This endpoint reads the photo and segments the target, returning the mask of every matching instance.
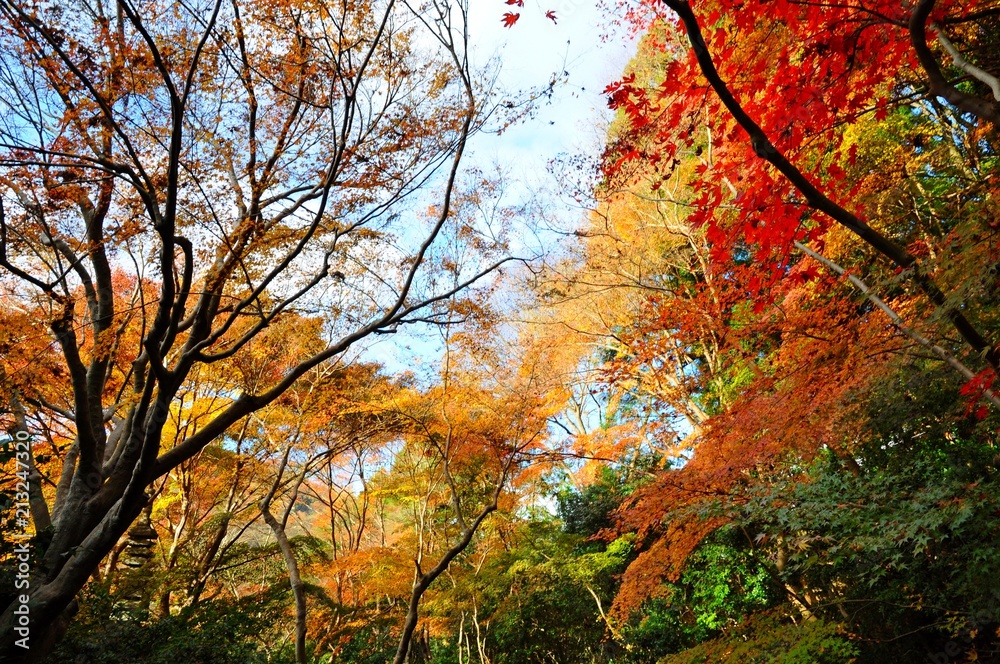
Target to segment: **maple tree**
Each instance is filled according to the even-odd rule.
[[[77,610],[51,661],[284,661],[643,664],[695,661],[904,661],[916,652],[987,661],[996,653],[1000,487],[997,480],[998,160],[1000,7],[994,2],[641,1],[613,16],[642,35],[636,58],[605,92],[615,113],[593,187],[564,187],[593,202],[581,224],[557,230],[564,243],[522,274],[498,271],[517,239],[500,178],[460,166],[469,139],[494,111],[467,62],[464,4],[297,3],[49,7],[3,6],[3,171],[0,396],[5,427],[35,436],[29,500],[34,527],[33,624],[45,653]],[[412,323],[436,324],[400,371],[362,360],[365,340]],[[497,5],[502,26],[518,27],[531,6],[509,0]],[[0,500],[15,491],[14,475],[3,467]]]
[[[813,159],[804,171],[790,161],[803,146],[825,139],[828,152],[838,151],[841,139],[837,126],[856,121],[866,104],[879,102],[894,67],[909,66],[916,71],[915,58],[929,77],[931,94],[948,97],[964,111],[995,125],[990,102],[980,102],[943,81],[923,35],[933,2],[918,3],[911,15],[902,16],[900,8],[869,10],[833,4],[812,10],[790,1],[769,9],[768,18],[781,18],[779,36],[753,34],[760,20],[750,11],[739,11],[727,26],[728,3],[719,3],[706,13],[710,24],[719,26],[709,40],[714,46],[726,46],[718,70],[697,18],[687,2],[667,2],[667,6],[676,12],[693,48],[689,57],[671,60],[658,90],[652,95],[631,76],[608,87],[612,107],[623,107],[634,129],[613,148],[618,158],[611,171],[642,155],[632,142],[648,132],[656,138],[644,152],[655,165],[665,160],[664,174],[676,165],[678,148],[693,145],[694,112],[709,118],[709,130],[731,142],[738,128],[749,136],[753,153],[760,159],[746,163],[745,152],[728,145],[716,151],[713,163],[702,165],[701,213],[691,220],[696,224],[707,223],[717,259],[728,254],[727,244],[737,239],[753,246],[757,260],[770,262],[772,282],[789,266],[788,255],[793,242],[820,238],[833,220],[906,273],[951,322],[962,338],[996,371],[996,351],[956,303],[950,302],[915,254],[828,197],[815,182],[820,175],[832,186],[843,180],[844,169]],[[737,224],[726,232],[710,218],[715,208],[728,197],[743,212]],[[769,103],[797,82],[808,81],[805,101],[785,105]],[[782,64],[777,75],[764,76],[764,88],[753,96],[747,86],[758,84],[754,74],[767,71],[774,60]],[[964,5],[961,15],[941,19],[951,25],[974,23],[981,15]],[[708,98],[688,81],[702,75],[716,94]],[[733,34],[745,34],[762,49],[750,50]],[[858,58],[865,49],[879,49],[878,59]],[[845,31],[820,30],[823,25],[834,25]],[[725,72],[733,72],[734,82],[728,84]],[[942,43],[952,43],[938,30]]]
[[[450,218],[449,205],[467,140],[479,128],[490,101],[479,96],[476,74],[467,68],[463,8],[438,3],[417,9],[390,2],[358,5],[209,3],[190,7],[126,2],[113,5],[3,6],[3,175],[1,259],[7,290],[30,305],[31,316],[47,321],[59,353],[61,399],[45,410],[65,423],[70,442],[53,505],[52,533],[32,580],[31,613],[33,641],[43,651],[73,598],[145,506],[147,486],[193,457],[245,417],[275,401],[301,377],[366,337],[415,320],[432,321],[445,313],[435,308],[494,268],[468,264],[456,286],[438,289],[429,277],[428,254]],[[167,449],[163,431],[174,401],[199,368],[261,351],[262,334],[288,317],[325,316],[322,344],[289,349],[290,363],[264,367],[252,388],[218,387],[217,406],[208,421]],[[388,244],[411,197],[431,188],[439,195],[438,214],[399,244]],[[13,624],[12,605],[2,617],[6,644]],[[21,401],[43,395],[22,387]],[[133,292],[115,286],[121,272]],[[17,384],[7,383],[4,394],[14,395]]]
[[[620,110],[604,158],[599,195],[607,199],[578,236],[585,259],[545,286],[549,301],[590,300],[566,325],[592,338],[605,364],[608,394],[622,390],[634,404],[644,397],[660,407],[646,440],[681,466],[661,472],[619,508],[615,533],[638,532],[640,548],[614,601],[618,621],[667,592],[711,533],[732,519],[752,530],[754,521],[709,507],[719,502],[742,506],[747,490],[787,477],[808,481],[800,466],[829,451],[847,475],[866,478],[873,439],[885,441],[910,429],[901,422],[894,433],[872,432],[883,416],[865,408],[898,375],[938,376],[931,357],[956,374],[946,404],[967,397],[967,406],[938,420],[962,430],[961,417],[989,418],[996,366],[994,276],[996,200],[996,134],[992,45],[996,34],[994,3],[933,8],[934,3],[868,5],[789,3],[665,3],[676,15],[651,2],[626,17],[646,33],[637,62],[606,90],[611,108]],[[781,564],[809,536],[790,529],[766,540],[789,604],[808,619],[840,593]],[[687,419],[690,433],[678,444],[671,418]],[[967,208],[951,207],[968,186]],[[775,507],[763,506],[753,516],[771,518]],[[935,64],[941,53],[952,59],[949,67]],[[830,531],[810,525],[818,540]],[[835,582],[851,587],[857,580],[841,577]],[[873,251],[889,261],[871,261]]]
[[[706,536],[732,517],[693,505],[740,504],[746,488],[774,481],[828,449],[850,474],[865,476],[870,422],[880,419],[855,405],[900,369],[896,357],[907,353],[899,338],[928,351],[967,381],[961,392],[972,398],[966,411],[983,418],[990,412],[976,400],[997,401],[989,388],[996,369],[996,348],[983,332],[994,329],[992,288],[981,281],[995,257],[995,233],[973,210],[947,210],[947,196],[967,182],[976,191],[974,209],[990,216],[995,208],[995,129],[989,53],[979,49],[992,38],[992,5],[938,10],[930,29],[967,82],[957,86],[943,77],[923,34],[933,3],[872,8],[838,4],[772,3],[765,11],[736,4],[667,2],[680,23],[667,16],[652,22],[646,45],[659,59],[652,71],[632,72],[608,88],[609,104],[623,112],[605,158],[605,179],[667,209],[684,207],[686,228],[701,230],[711,249],[704,273],[720,280],[718,291],[731,293],[715,314],[724,343],[718,372],[688,363],[689,378],[705,377],[695,392],[700,403],[716,399],[681,468],[663,473],[619,511],[620,530],[638,530],[644,549],[626,573],[615,605],[621,618],[663,590],[662,579],[675,580]],[[657,339],[705,340],[705,334],[685,328],[685,300],[648,288],[652,305],[615,346],[627,368],[669,362],[669,346],[655,345]],[[810,620],[821,595],[838,596],[829,586],[819,590],[778,564],[790,604]],[[911,143],[889,143],[895,154],[876,167],[871,137],[879,131],[891,142],[909,134]],[[794,528],[769,541],[768,548],[780,563],[787,555]],[[872,262],[851,235],[891,262],[887,270]],[[978,29],[981,41],[962,38],[960,53],[949,37]],[[978,145],[934,129],[960,126]],[[860,310],[847,285],[867,298],[869,310]],[[948,323],[965,343],[958,345],[941,323]],[[857,212],[832,201],[843,196]],[[725,385],[712,386],[711,376],[722,376]],[[953,104],[957,112],[939,104],[938,96]]]
[[[400,642],[392,662],[402,664],[411,653],[421,597],[430,586],[470,544],[485,520],[507,502],[512,510],[518,484],[538,471],[537,459],[546,459],[547,418],[557,409],[543,374],[545,348],[528,347],[515,364],[486,344],[471,338],[478,330],[453,331],[446,326],[441,384],[414,403],[400,406],[400,412],[407,424],[408,449],[396,459],[406,464],[412,488],[420,496],[413,504],[413,519],[416,538],[415,572]],[[429,532],[440,515],[430,512],[437,505],[450,511],[439,535],[431,536]]]

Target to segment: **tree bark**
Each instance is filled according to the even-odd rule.
[[[306,650],[307,624],[307,608],[305,590],[293,548],[287,536],[286,528],[288,516],[294,507],[295,495],[285,509],[284,518],[280,521],[273,515],[270,509],[271,503],[281,483],[292,447],[290,444],[285,450],[277,474],[270,491],[260,504],[260,508],[264,521],[270,528],[275,537],[283,556],[288,573],[295,606],[295,664],[307,664],[308,658]],[[307,468],[305,466],[296,479],[296,489],[304,480]]]

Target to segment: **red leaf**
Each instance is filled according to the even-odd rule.
[[[991,368],[982,371],[969,380],[960,390],[960,394],[969,398],[966,410],[966,415],[973,414],[977,420],[982,420],[988,413],[988,409],[986,405],[977,405],[977,402],[982,399],[986,391],[991,388],[996,379],[996,374]]]
[[[505,4],[508,5],[515,5],[519,7],[523,7],[524,3],[523,4],[523,0],[505,0]]]
[[[550,10],[545,13],[546,18],[548,18],[553,21],[554,24],[557,24],[556,16],[555,11],[551,10]]]
[[[964,396],[974,396],[978,398],[985,390],[990,388],[995,380],[996,376],[992,369],[985,369],[977,374],[971,379],[960,389],[960,393]]]
[[[855,166],[857,162],[857,155],[858,149],[857,144],[852,144],[848,151],[848,161],[850,165]]]
[[[520,16],[520,13],[514,13],[508,12],[503,15],[502,21],[505,27],[510,28],[516,23]]]
[[[888,104],[888,100],[884,99],[878,99],[877,103],[878,105],[875,111],[874,115],[875,121],[883,121],[888,117],[889,113]]]
[[[843,180],[845,176],[845,172],[839,165],[835,163],[830,163],[826,169],[829,176],[835,180]]]

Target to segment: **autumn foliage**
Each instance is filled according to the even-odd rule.
[[[613,116],[603,153],[559,161],[560,188],[587,212],[565,223],[550,215],[554,203],[514,205],[501,175],[464,165],[475,136],[531,114],[491,88],[491,73],[470,67],[468,2],[29,4],[0,2],[0,418],[9,433],[33,439],[27,462],[0,450],[0,521],[18,528],[17,509],[30,511],[32,656],[48,661],[391,662],[397,664],[775,662],[997,661],[1000,646],[1000,453],[998,449],[1000,343],[1000,5],[996,2],[637,1],[608,7],[608,18],[638,37],[637,54],[615,82],[598,84]],[[557,30],[557,9],[521,0],[502,0],[491,23],[514,41],[529,18]],[[0,598],[6,636],[16,627],[13,572],[3,571]],[[527,258],[528,227],[547,253]],[[17,561],[14,543],[3,539],[0,560]]]
[[[870,427],[883,416],[866,406],[867,396],[882,392],[914,346],[955,368],[952,398],[972,397],[961,415],[985,418],[991,412],[981,400],[994,369],[992,296],[996,233],[986,220],[995,214],[996,104],[982,70],[996,65],[982,47],[995,27],[992,4],[949,6],[934,3],[818,6],[794,2],[751,5],[666,3],[681,13],[682,23],[660,13],[658,4],[639,18],[646,33],[635,68],[604,91],[620,117],[603,162],[611,215],[623,195],[630,207],[645,207],[652,198],[665,210],[660,218],[682,215],[689,231],[704,238],[699,269],[682,292],[651,287],[647,307],[625,334],[615,336],[622,350],[609,367],[612,384],[631,374],[648,386],[652,375],[670,373],[675,383],[687,382],[687,397],[711,414],[680,447],[666,447],[686,460],[633,495],[619,512],[617,531],[637,531],[648,546],[625,574],[615,607],[625,616],[656,595],[662,581],[677,581],[688,557],[708,533],[739,513],[754,487],[772,483],[830,453],[851,475],[863,474]],[[972,82],[960,85],[945,80],[927,44],[934,37]],[[948,186],[972,189],[964,210],[949,207]],[[807,613],[810,596],[788,589],[792,604]],[[663,362],[675,349],[688,349],[685,364]],[[962,127],[968,138],[947,138],[938,127]],[[692,309],[714,323],[714,329],[691,318]],[[954,42],[970,49],[963,57],[953,54]],[[710,340],[714,351],[710,356],[696,344]],[[955,345],[955,330],[968,345]]]

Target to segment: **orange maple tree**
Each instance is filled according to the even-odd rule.
[[[248,415],[276,401],[300,378],[367,337],[418,321],[434,322],[447,314],[440,305],[491,272],[504,257],[464,269],[450,287],[438,286],[430,254],[453,222],[449,209],[467,142],[491,111],[466,57],[465,13],[440,3],[415,8],[390,1],[355,4],[210,2],[183,6],[151,0],[116,4],[0,5],[0,86],[5,123],[0,130],[0,258],[5,296],[21,303],[33,327],[45,320],[51,338],[36,341],[45,359],[20,367],[58,367],[61,401],[36,388],[38,419],[61,418],[69,447],[59,460],[62,489],[51,495],[51,540],[32,575],[30,609],[33,651],[46,651],[77,594],[143,509],[149,485],[195,456]],[[173,404],[203,368],[227,362],[258,372],[252,384],[220,388],[212,418],[170,447],[163,435]],[[323,343],[289,349],[297,357],[280,367],[254,360],[261,336],[281,321],[323,316]],[[437,215],[409,225],[407,201],[419,192],[437,198]],[[5,366],[4,398],[10,403],[32,375]],[[13,642],[13,604],[0,620],[5,647]]]
[[[637,393],[652,394],[657,377],[688,386],[679,400],[662,400],[665,416],[683,411],[685,397],[709,415],[679,449],[672,440],[660,441],[662,451],[683,456],[682,468],[663,472],[620,509],[618,530],[639,531],[646,548],[626,574],[616,607],[622,617],[656,591],[662,578],[676,578],[687,556],[721,522],[685,508],[720,497],[739,502],[741,487],[784,471],[789,458],[805,464],[821,449],[830,449],[850,468],[861,416],[850,406],[855,395],[871,389],[908,347],[918,346],[956,370],[966,383],[963,393],[997,403],[990,388],[1000,359],[990,314],[978,305],[989,302],[989,267],[996,259],[996,229],[986,221],[995,211],[995,180],[977,165],[977,155],[995,155],[999,101],[989,40],[979,28],[995,19],[997,3],[811,3],[673,2],[646,2],[626,14],[637,31],[643,31],[648,67],[636,67],[606,89],[609,106],[620,113],[603,160],[601,191],[637,209],[652,202],[661,226],[683,209],[676,227],[706,243],[705,262],[676,274],[672,268],[628,285],[648,292],[647,306],[614,334],[608,379],[613,385],[632,380]],[[941,126],[959,122],[980,145],[953,149],[949,164],[936,159],[921,134],[912,134],[895,164],[887,157],[880,165],[870,137],[886,126],[900,132],[902,109],[910,107],[914,117],[938,117]],[[957,168],[969,179],[980,215],[899,205],[913,184],[908,167],[925,174]],[[611,217],[592,223],[584,237],[610,233]],[[925,206],[946,206],[924,191],[917,192]],[[716,344],[715,364],[703,353],[707,343]],[[673,260],[691,266],[697,249]]]

